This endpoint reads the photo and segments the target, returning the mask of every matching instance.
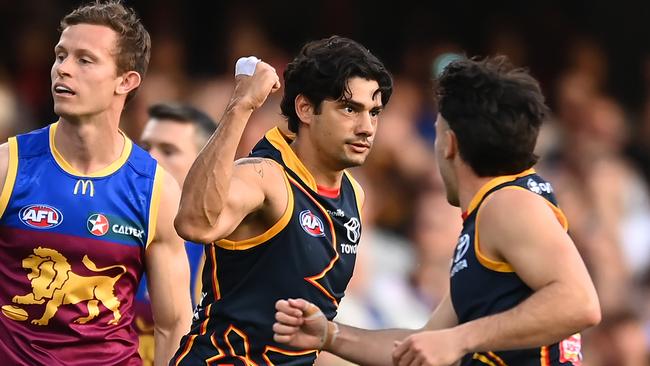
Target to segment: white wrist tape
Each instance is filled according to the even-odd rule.
[[[252,76],[254,73],[256,66],[261,60],[254,56],[247,57],[242,57],[237,60],[235,67],[235,76],[239,75],[243,75]]]
[[[329,349],[332,345],[337,337],[339,333],[339,329],[338,324],[332,321],[328,321],[326,328],[325,333],[324,341],[321,347],[321,349]]]

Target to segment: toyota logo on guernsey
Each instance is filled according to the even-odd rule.
[[[319,217],[315,215],[309,210],[305,210],[300,213],[299,218],[300,223],[305,232],[312,236],[316,237],[320,237],[325,236],[324,230],[324,226],[322,221]]]
[[[22,208],[19,212],[19,218],[25,225],[39,229],[47,229],[55,227],[61,224],[63,220],[63,215],[57,208],[42,204],[33,204]]]
[[[110,225],[108,220],[105,215],[99,214],[92,214],[87,221],[87,228],[90,233],[96,236],[101,236],[105,235],[108,231]]]

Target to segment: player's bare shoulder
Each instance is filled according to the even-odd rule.
[[[238,174],[236,175],[252,175],[257,180],[263,181],[265,188],[268,184],[279,183],[284,179],[283,177],[284,173],[282,167],[274,161],[270,159],[254,157],[244,158],[235,161],[235,170]]]
[[[240,159],[235,162],[235,176],[246,179],[248,183],[256,182],[264,193],[266,203],[277,202],[282,206],[286,200],[286,195],[285,173],[283,167],[272,159],[256,157],[249,157]]]

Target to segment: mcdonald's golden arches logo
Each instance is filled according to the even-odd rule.
[[[81,195],[85,195],[89,192],[90,197],[94,197],[94,185],[92,180],[85,180],[81,179],[76,182],[73,192],[74,195],[77,195],[81,190]]]

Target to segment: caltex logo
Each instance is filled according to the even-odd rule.
[[[319,217],[315,215],[309,210],[305,210],[300,213],[299,218],[300,223],[305,232],[312,236],[316,237],[325,236],[324,230],[324,226],[322,221]]]
[[[96,236],[103,236],[108,232],[110,224],[108,220],[104,215],[100,214],[92,214],[87,221],[87,228],[90,233]]]

